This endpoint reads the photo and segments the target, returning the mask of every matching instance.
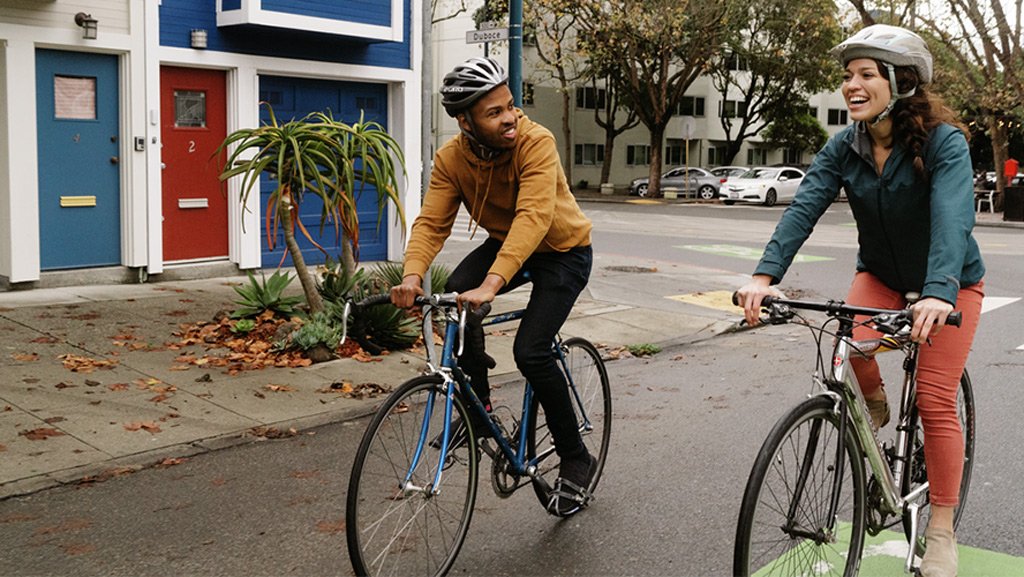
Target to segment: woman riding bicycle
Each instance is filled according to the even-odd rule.
[[[859,230],[858,266],[846,302],[852,305],[893,309],[905,307],[907,292],[919,293],[911,336],[915,342],[931,344],[921,348],[918,367],[917,406],[922,419],[932,515],[925,533],[927,548],[920,570],[925,577],[956,575],[958,562],[953,522],[963,468],[964,446],[956,408],[957,389],[978,324],[982,305],[984,265],[972,233],[974,222],[972,171],[966,130],[949,108],[925,87],[932,79],[933,60],[925,42],[917,34],[899,27],[876,25],[867,27],[834,48],[832,53],[845,68],[842,91],[854,124],[833,136],[815,158],[791,206],[786,209],[749,283],[737,292],[749,324],[757,324],[760,304],[765,295],[779,294],[771,285],[777,284],[841,187],[845,190]],[[875,359],[851,360],[876,430],[890,421],[890,409]],[[963,312],[963,327],[939,330],[954,307]],[[864,326],[854,330],[855,340],[878,335]]]

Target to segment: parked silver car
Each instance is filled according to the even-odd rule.
[[[662,175],[661,184],[662,192],[666,188],[671,187],[677,189],[681,195],[685,190],[689,190],[691,195],[704,200],[710,200],[717,197],[722,178],[703,168],[681,166],[672,169]],[[649,178],[636,178],[630,184],[630,194],[645,197],[649,196],[648,186]]]

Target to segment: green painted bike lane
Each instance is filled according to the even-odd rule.
[[[904,575],[904,566],[909,544],[903,534],[891,531],[883,531],[874,537],[866,535],[859,575],[863,577],[898,577]],[[1016,557],[1002,553],[958,545],[959,563],[958,577],[1018,577],[1024,575],[1024,558]],[[816,574],[826,574],[835,566],[842,566],[843,560],[837,559],[824,559],[814,572],[802,575],[806,577]],[[783,557],[800,557],[808,553],[798,546],[787,553]],[[757,577],[765,575],[779,575],[777,571],[773,573],[770,565],[753,574]],[[844,548],[840,543],[834,547],[840,551]],[[785,559],[781,565],[786,565]]]

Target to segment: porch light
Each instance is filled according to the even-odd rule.
[[[85,39],[93,40],[97,38],[98,21],[90,15],[83,12],[80,12],[75,15],[75,21],[76,25],[83,28],[83,33],[82,37]]]

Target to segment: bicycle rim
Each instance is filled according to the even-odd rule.
[[[443,575],[451,567],[465,538],[472,514],[478,482],[478,455],[471,434],[464,444],[448,451],[448,457],[444,460],[441,481],[435,494],[430,491],[439,462],[439,451],[428,444],[444,429],[444,396],[441,390],[442,378],[436,374],[414,379],[399,387],[378,410],[363,437],[352,470],[347,497],[346,530],[350,560],[357,575]],[[405,492],[400,488],[408,473],[421,438],[425,440],[420,458]],[[467,422],[467,414],[460,397],[454,399],[453,413]],[[433,396],[433,409],[428,412],[428,401]],[[424,432],[423,425],[425,418],[428,425]]]
[[[574,337],[562,342],[562,350],[566,363],[565,367],[571,378],[570,397],[583,442],[589,452],[598,460],[598,468],[587,490],[593,493],[601,477],[606,460],[611,428],[612,411],[610,386],[606,369],[597,349],[585,339]],[[530,426],[527,432],[527,458],[532,459],[540,455],[544,457],[538,464],[539,471],[549,485],[553,485],[558,473],[559,458],[555,452],[543,409],[535,399],[528,419]],[[542,505],[547,506],[549,496],[543,488],[534,483],[534,490]]]
[[[852,429],[848,425],[842,452],[843,475],[840,481],[836,524],[831,522],[828,513],[835,483],[836,460],[840,442],[837,415],[833,412],[834,402],[827,397],[813,397],[794,408],[775,425],[759,452],[746,486],[739,517],[734,554],[734,574],[739,576],[758,575],[856,575],[859,568],[865,528],[865,476],[864,461]]]
[[[958,500],[959,504],[954,510],[954,531],[958,525],[965,506],[970,485],[974,459],[975,441],[975,408],[973,390],[969,376],[966,369],[961,378],[957,396],[957,412],[964,440],[964,462]],[[902,483],[902,489],[904,496],[927,479],[927,473],[923,449],[924,439],[923,429],[919,424],[919,417],[916,407],[912,407],[910,425],[914,433],[907,471]],[[924,532],[930,519],[930,508],[926,496],[925,504],[919,509],[918,536],[915,546],[917,555],[923,557],[926,547]],[[903,515],[904,534],[910,539],[910,517],[908,512]]]

